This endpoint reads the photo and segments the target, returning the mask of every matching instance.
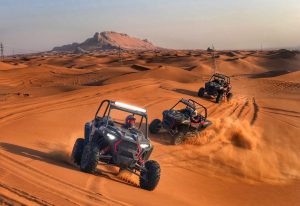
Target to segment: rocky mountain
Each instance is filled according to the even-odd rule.
[[[60,52],[64,52],[85,51],[108,50],[116,49],[129,50],[153,50],[158,48],[146,39],[144,40],[134,37],[132,37],[126,34],[109,31],[110,32],[106,31],[107,32],[96,32],[93,37],[89,38],[83,42],[81,43],[74,43],[66,45],[55,47],[54,47],[52,51]]]

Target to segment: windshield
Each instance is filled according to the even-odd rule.
[[[189,100],[187,104],[181,101],[180,101],[172,108],[171,109],[183,112],[185,110],[197,111],[197,114],[199,114],[206,118],[205,108],[200,105],[196,104],[195,105],[192,101],[191,103]],[[189,105],[191,104],[192,106]]]
[[[108,115],[109,115],[111,121],[112,120],[114,124],[114,125],[120,129],[130,129],[134,128],[142,132],[147,136],[147,119],[144,117],[138,114],[136,114],[125,111],[120,110],[116,108],[111,108]]]
[[[219,83],[225,82],[224,83],[226,82],[227,84],[229,82],[229,78],[228,78],[224,76],[217,75],[213,75],[210,80],[211,81]]]
[[[172,108],[175,110],[181,110],[186,108],[190,108],[188,109],[195,110],[193,108],[181,102],[180,102],[176,105],[174,105],[176,106]]]

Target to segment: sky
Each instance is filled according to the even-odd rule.
[[[142,39],[146,38],[158,46],[176,49],[205,49],[213,43],[216,49],[248,49],[300,47],[300,0],[168,0],[0,0],[0,40],[4,45],[6,54],[21,52],[25,53],[39,51],[51,50],[53,47],[75,42],[81,42],[90,37],[96,32],[107,31],[114,31],[128,34]]]

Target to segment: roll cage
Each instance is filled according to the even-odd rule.
[[[145,137],[148,138],[148,117],[146,111],[146,110],[133,106],[118,102],[110,100],[103,100],[97,110],[95,116],[95,120],[98,116],[102,118],[107,117],[112,119],[110,116],[112,108],[113,109],[114,109],[129,113],[133,115],[133,116],[137,115],[141,117],[138,129],[140,129],[144,120],[146,121],[146,126],[145,130],[146,132]],[[98,115],[103,105],[104,107],[106,102],[107,103],[103,115],[101,116]],[[114,123],[121,124],[121,123],[114,121]],[[106,123],[106,128],[108,125],[108,120]]]
[[[228,84],[230,83],[230,77],[227,76],[219,73],[214,73],[216,74],[213,74],[209,81],[211,82],[212,81],[221,79],[226,81],[225,82]]]
[[[196,110],[202,110],[201,112],[201,114],[206,120],[207,116],[207,109],[206,107],[191,99],[185,100],[187,99],[181,99],[169,110],[173,110],[178,104],[182,103],[188,107],[195,111]],[[202,111],[204,112],[204,115],[202,115]]]

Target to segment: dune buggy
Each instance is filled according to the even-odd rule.
[[[205,94],[205,93],[212,96],[216,98],[216,103],[220,103],[221,102],[223,98],[227,98],[227,101],[230,101],[233,95],[231,92],[230,77],[227,76],[222,74],[216,73],[210,78],[210,80],[209,81],[205,83],[205,88],[203,88],[203,87],[199,89],[198,94],[199,97],[203,97]]]
[[[142,189],[151,190],[155,189],[160,179],[160,166],[155,160],[148,160],[153,150],[153,146],[148,138],[148,119],[146,110],[119,102],[108,100],[104,100],[100,105],[93,120],[85,124],[85,132],[84,138],[78,138],[74,145],[71,157],[75,164],[80,166],[81,171],[89,173],[95,173],[98,162],[100,162],[116,166],[120,168],[120,170],[126,170],[138,176],[140,181],[140,186]],[[126,115],[129,115],[139,119],[139,122],[134,123],[136,126],[132,128],[128,128],[124,127],[124,120]]]
[[[159,132],[161,128],[163,128],[168,131],[171,135],[171,144],[176,145],[181,143],[192,134],[194,134],[201,131],[207,127],[212,124],[211,121],[207,120],[207,109],[202,105],[191,99],[186,100],[181,98],[173,107],[168,110],[163,111],[163,116],[162,120],[158,119],[154,119],[150,124],[149,129],[151,133],[155,134]]]

